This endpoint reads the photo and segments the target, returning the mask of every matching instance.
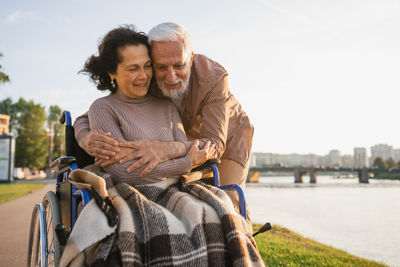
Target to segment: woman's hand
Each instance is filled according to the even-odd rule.
[[[120,159],[119,163],[122,164],[129,161],[137,159],[138,160],[128,167],[127,172],[131,172],[145,165],[147,166],[141,171],[140,176],[144,176],[150,173],[158,164],[177,157],[182,156],[186,154],[185,145],[181,142],[163,142],[155,140],[136,140],[138,141],[126,142],[120,142],[119,147],[123,149],[127,148],[134,149],[133,152]]]
[[[192,162],[192,168],[194,168],[201,165],[208,160],[212,158],[213,158],[215,150],[215,145],[208,141],[205,145],[203,149],[199,149],[199,141],[195,140],[188,153],[188,155],[190,158]]]
[[[99,165],[104,168],[109,166],[120,161],[121,159],[134,152],[134,149],[130,148],[120,148],[118,152],[114,155],[108,159],[100,158],[95,157],[95,162]],[[114,141],[119,142],[126,142],[124,139],[120,138],[113,138]]]

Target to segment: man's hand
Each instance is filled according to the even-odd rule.
[[[134,149],[130,148],[120,148],[120,151],[113,156],[108,159],[97,159],[96,157],[96,163],[102,167],[104,168],[109,166],[117,162],[121,159],[128,155],[134,151]],[[120,138],[112,138],[115,140],[120,143],[125,142],[126,142],[124,139]]]
[[[87,134],[80,140],[79,145],[89,154],[99,160],[107,160],[116,155],[116,153],[120,151],[120,149],[118,146],[118,141],[117,141],[110,137],[112,133],[105,133],[100,130],[92,130]]]
[[[140,173],[140,176],[144,176],[150,173],[159,163],[164,162],[179,155],[183,155],[186,153],[185,148],[183,143],[179,142],[162,142],[154,140],[138,140],[140,141],[127,142],[123,142],[118,145],[122,148],[129,148],[134,149],[134,151],[120,160],[119,163],[123,164],[124,163],[135,159],[139,159],[129,167],[128,166],[127,172],[131,172],[147,164],[146,168]]]
[[[201,165],[208,160],[212,158],[213,158],[215,151],[215,145],[208,141],[205,145],[203,149],[199,149],[199,141],[195,140],[188,153],[189,156],[192,162],[192,168],[194,168]]]

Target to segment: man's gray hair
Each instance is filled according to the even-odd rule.
[[[176,23],[170,22],[165,22],[167,23],[162,23],[153,27],[149,32],[148,35],[148,41],[151,46],[152,41],[183,41],[184,45],[186,51],[184,52],[191,53],[192,51],[191,46],[191,42],[189,34],[185,28],[181,25]]]

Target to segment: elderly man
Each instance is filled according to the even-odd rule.
[[[201,145],[209,141],[215,145],[216,151],[216,157],[221,159],[220,171],[221,185],[231,184],[235,183],[244,188],[247,175],[253,132],[253,128],[248,117],[229,89],[228,82],[228,73],[222,66],[203,55],[196,54],[192,52],[189,35],[183,26],[175,23],[162,23],[151,29],[148,35],[150,44],[156,83],[150,89],[150,93],[159,97],[168,97],[174,102],[180,113],[185,130],[190,140],[198,139]],[[139,159],[127,169],[129,171],[145,166],[141,174],[147,174],[160,162],[186,154],[185,146],[180,142],[163,143],[151,140],[144,140],[120,144],[110,137],[108,133],[90,132],[87,115],[83,115],[76,120],[74,125],[77,139],[80,145],[90,154],[103,161],[113,157],[121,163],[134,159]],[[114,157],[123,146],[137,149],[134,152],[121,158]]]

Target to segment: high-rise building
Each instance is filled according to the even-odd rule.
[[[366,148],[365,148],[358,147],[354,148],[354,166],[355,168],[359,168],[368,167],[368,157]]]
[[[257,157],[255,153],[251,153],[250,156],[249,165],[250,169],[252,167],[257,167],[256,163],[256,159]]]
[[[385,144],[378,144],[371,147],[371,162],[374,162],[375,158],[380,157],[384,160],[386,160],[390,158],[393,158],[393,147]]]
[[[329,150],[328,159],[329,163],[328,163],[330,167],[341,166],[341,162],[340,151],[338,150],[331,150],[330,152]]]
[[[346,154],[341,157],[341,166],[347,168],[352,168],[354,165],[354,160],[353,155],[347,154]]]
[[[394,149],[393,152],[393,158],[396,163],[400,162],[400,149]],[[399,167],[400,169],[400,166]]]
[[[253,155],[255,158],[255,165],[258,167],[264,167],[271,166],[277,163],[276,156],[275,154],[270,153],[254,152]]]

